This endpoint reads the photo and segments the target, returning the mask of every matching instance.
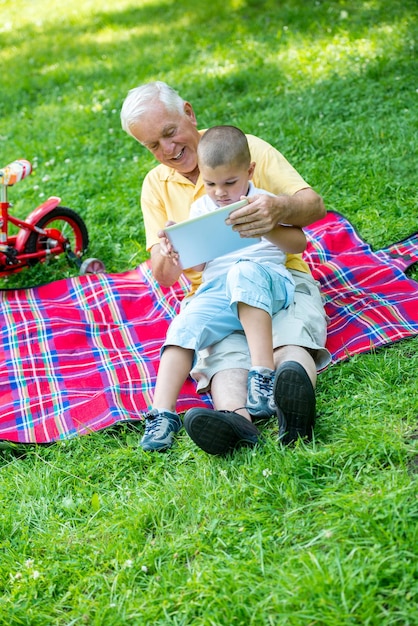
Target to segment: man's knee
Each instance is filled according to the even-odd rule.
[[[315,350],[295,345],[288,345],[279,347],[274,350],[274,360],[276,368],[288,361],[293,361],[299,363],[306,371],[315,389],[317,376],[317,370],[315,362]]]

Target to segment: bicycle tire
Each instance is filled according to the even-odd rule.
[[[35,226],[39,228],[44,228],[49,226],[55,222],[63,222],[68,225],[69,229],[67,238],[71,248],[75,255],[81,257],[87,248],[89,241],[87,228],[84,221],[77,212],[69,208],[61,206],[58,206],[46,214],[36,222]],[[34,253],[47,248],[48,243],[44,236],[36,232],[32,232],[27,241],[25,248],[25,253]],[[29,262],[29,265],[34,265],[40,260],[34,259]],[[61,233],[66,234],[63,230],[65,227],[59,229]]]

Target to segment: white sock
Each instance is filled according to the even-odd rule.
[[[167,413],[174,415],[177,415],[177,413],[171,410],[164,408],[157,407],[153,407],[152,411],[157,411],[160,413],[164,412]]]
[[[253,371],[258,373],[262,375],[271,375],[274,371],[272,369],[260,366],[253,366],[250,371]]]

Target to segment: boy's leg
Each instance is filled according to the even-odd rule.
[[[194,355],[194,351],[177,346],[169,345],[165,347],[161,356],[152,404],[153,409],[162,409],[175,412],[177,400],[181,389],[188,376],[191,369]]]
[[[247,341],[251,359],[251,368],[248,375],[247,392],[247,407],[251,416],[259,418],[268,418],[275,414],[275,407],[273,399],[273,388],[274,366],[272,330],[272,315],[288,305],[293,299],[294,287],[288,271],[278,266],[273,266],[243,259],[232,266],[227,275],[227,293],[231,300],[231,306],[237,310],[237,314],[244,330]]]
[[[145,415],[145,431],[140,443],[143,449],[149,451],[163,451],[171,447],[173,440],[173,435],[181,429],[181,421],[175,410],[178,396],[191,368],[194,354],[194,350],[189,350],[170,345],[165,347],[161,357],[160,363],[151,411]]]
[[[238,302],[238,315],[244,330],[248,345],[251,359],[252,366],[264,367],[273,370],[274,366],[272,338],[272,320],[270,314],[262,309],[247,305],[243,302]]]
[[[181,346],[197,352],[220,341],[235,331],[242,331],[242,326],[236,314],[231,309],[230,302],[225,293],[225,276],[222,276],[203,284],[178,315],[172,321],[167,332],[166,340],[164,345]]]
[[[272,324],[271,315],[264,310],[250,306],[240,301],[238,307],[239,318],[243,326],[249,348],[251,360],[251,368],[248,374],[247,389],[247,399],[246,406],[251,416],[261,419],[267,419],[276,413],[273,397],[274,364],[272,340]]]

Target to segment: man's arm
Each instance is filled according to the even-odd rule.
[[[249,204],[244,207],[233,212],[227,223],[231,224],[243,237],[251,237],[264,235],[272,230],[279,224],[287,224],[301,227],[306,226],[324,217],[326,213],[325,205],[320,195],[311,188],[307,187],[290,196],[284,195],[274,196],[263,194],[248,198]]]

